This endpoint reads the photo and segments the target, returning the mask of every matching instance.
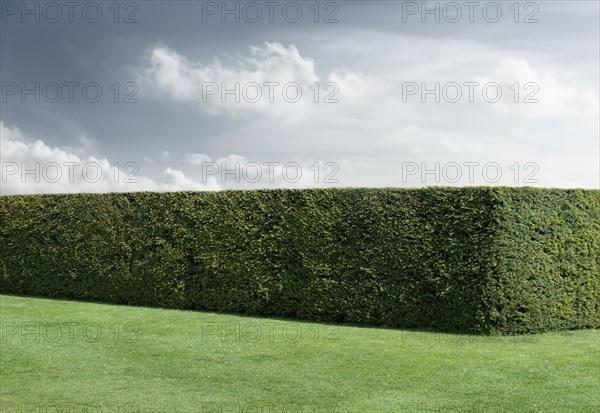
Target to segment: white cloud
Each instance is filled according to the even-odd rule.
[[[163,163],[168,161],[171,159],[171,155],[168,150],[164,150],[159,153],[153,156],[148,156],[146,155],[142,157],[143,161],[149,164],[153,164],[156,162],[161,162]]]
[[[0,120],[0,191],[1,195],[20,194],[53,193],[106,192],[199,190],[212,190],[220,188],[213,178],[203,185],[186,178],[182,171],[169,168],[164,170],[161,181],[157,181],[139,174],[139,169],[135,164],[119,166],[112,164],[108,159],[89,156],[81,156],[62,148],[49,146],[41,140],[29,141],[17,127],[8,127]]]
[[[186,177],[182,171],[173,169],[169,167],[163,171],[163,181],[161,185],[162,190],[171,191],[176,191],[184,189],[187,190],[207,190],[209,186],[194,181]],[[211,179],[210,189],[217,189],[215,181]]]
[[[402,161],[453,162],[499,162],[505,169],[516,163],[538,163],[540,167],[538,186],[555,186],[560,183],[566,186],[598,187],[598,104],[597,79],[586,78],[587,72],[573,72],[555,56],[534,52],[524,56],[523,51],[472,41],[404,36],[382,32],[345,33],[333,42],[322,42],[301,50],[301,54],[313,56],[319,67],[325,67],[329,73],[326,79],[339,85],[339,104],[317,105],[309,121],[289,127],[277,117],[238,124],[229,130],[208,138],[215,142],[224,142],[239,153],[254,154],[272,159],[317,158],[338,163],[341,167],[341,185],[402,185],[398,172]],[[481,98],[481,89],[474,103],[422,102],[419,98],[402,103],[402,81],[432,84],[436,82],[500,82],[505,98],[511,98],[508,88],[515,83],[537,82],[540,86],[539,104],[514,103],[510,99],[492,104]],[[515,185],[508,169],[502,184]],[[474,184],[487,184],[480,179]]]
[[[359,99],[373,93],[374,89],[379,88],[378,93],[382,92],[380,84],[374,78],[370,78],[359,72],[353,72],[345,70],[334,70],[329,76],[329,81],[338,86],[340,95],[339,98],[345,101],[353,99]],[[324,92],[326,94],[332,92],[332,89]]]
[[[211,162],[211,158],[207,154],[189,153],[191,154],[186,154],[184,158],[185,163],[186,163],[192,166],[197,166],[202,165],[202,164],[207,162]]]
[[[288,121],[296,121],[308,119],[315,109],[314,103],[316,92],[314,85],[320,79],[316,71],[313,59],[302,56],[294,45],[285,46],[279,43],[266,43],[261,46],[251,46],[249,56],[238,55],[225,64],[218,57],[212,63],[192,62],[186,57],[163,45],[156,46],[149,51],[145,65],[138,69],[138,82],[152,89],[162,96],[166,95],[177,101],[193,102],[204,112],[210,114],[227,114],[233,117],[268,116],[283,118]],[[359,78],[347,73],[344,78],[337,74],[332,73],[329,77],[331,82],[338,80],[358,84]],[[318,99],[327,96],[331,89],[325,90],[321,84]]]
[[[171,157],[168,151],[164,150],[159,154],[159,159],[162,161],[168,161]]]
[[[592,88],[579,87],[573,84],[567,84],[550,71],[535,70],[526,60],[513,57],[503,59],[487,78],[480,78],[481,83],[492,81],[499,83],[502,87],[503,95],[500,101],[491,107],[503,113],[509,113],[525,117],[572,116],[584,116],[598,118],[599,114],[599,98]]]
[[[283,187],[304,188],[319,186],[326,186],[325,177],[331,177],[329,184],[334,183],[333,181],[339,167],[335,165],[328,165],[321,160],[296,157],[288,160],[269,160],[249,159],[244,156],[232,154],[214,159],[207,154],[192,153],[184,155],[185,162],[192,167],[189,171],[195,175],[199,175],[201,181],[205,181],[208,177],[212,177],[224,188],[242,188],[246,189],[259,188],[279,188]]]
[[[97,149],[97,143],[94,139],[84,135],[81,135],[77,140],[77,144],[73,145],[65,146],[63,149],[69,152],[73,152],[73,153],[78,155],[93,154],[91,155],[97,154],[98,150]]]

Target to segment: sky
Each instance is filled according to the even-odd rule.
[[[54,1],[0,1],[0,179],[0,194],[200,190],[329,187],[400,187],[494,185],[600,189],[600,1],[572,1],[280,1]]]

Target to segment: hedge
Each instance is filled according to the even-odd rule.
[[[417,189],[333,189],[9,196],[0,197],[0,293],[68,298],[171,308],[217,311],[324,321],[484,333],[520,334],[552,330],[600,327],[600,190],[485,187],[451,188],[436,187]]]

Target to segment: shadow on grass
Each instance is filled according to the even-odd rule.
[[[246,319],[258,319],[309,325],[318,325],[369,330],[378,330],[404,333],[415,336],[421,335],[422,341],[426,342],[425,335],[430,335],[439,340],[454,341],[458,342],[469,339],[473,341],[506,341],[511,340],[525,342],[537,342],[537,336],[547,333],[556,333],[567,336],[583,330],[554,330],[541,333],[510,335],[476,333],[467,331],[461,331],[438,328],[403,326],[395,326],[376,324],[362,324],[350,322],[340,322],[283,317],[260,314],[227,312],[205,309],[183,308],[164,307],[135,304],[119,303],[97,300],[87,300],[69,297],[52,297],[33,295],[24,295],[0,292],[0,296],[20,298],[30,298],[60,302],[68,302],[122,307],[129,308],[138,308],[158,310],[184,312],[190,314],[199,314],[219,316],[231,316]],[[600,329],[588,329],[598,332],[598,338],[600,341]],[[0,315],[2,312],[2,308],[0,303]]]

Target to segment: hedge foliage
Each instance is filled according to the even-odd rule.
[[[440,188],[412,189],[333,189],[11,196],[0,197],[0,292],[174,308],[218,311],[327,321],[487,333],[517,334],[560,329],[600,328],[600,191],[498,187]]]

